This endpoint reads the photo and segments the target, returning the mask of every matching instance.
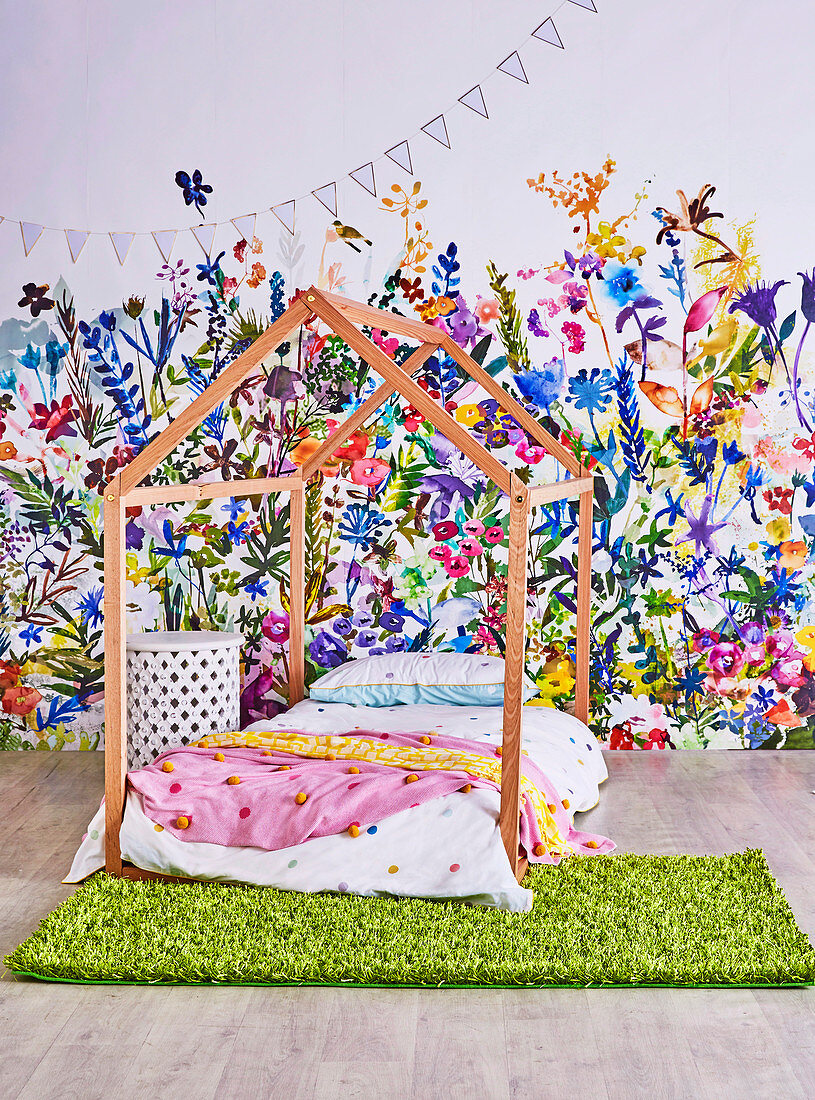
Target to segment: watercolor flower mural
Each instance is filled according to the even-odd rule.
[[[542,173],[528,185],[563,216],[563,248],[516,259],[512,277],[492,263],[478,272],[457,241],[438,246],[421,183],[390,188],[377,215],[399,221],[401,251],[377,276],[375,248],[356,255],[328,223],[319,264],[319,283],[442,328],[539,418],[596,476],[591,688],[594,729],[613,749],[654,751],[684,747],[813,747],[815,720],[815,423],[809,337],[815,306],[815,257],[801,255],[800,284],[787,272],[761,273],[751,222],[727,231],[711,184],[648,210],[643,192],[611,209],[616,165],[609,157],[596,172]],[[283,236],[274,256],[259,238],[224,240],[216,254],[177,259],[159,269],[154,283],[92,315],[63,282],[27,281],[11,306],[0,404],[0,748],[92,748],[100,744],[103,700],[102,495],[105,483],[257,337],[308,280],[300,237]],[[502,654],[506,617],[506,504],[497,489],[413,407],[391,399],[323,462],[306,491],[306,680],[357,656],[431,648]],[[244,635],[242,719],[271,718],[286,705],[289,633],[288,502],[272,496],[129,510],[127,525],[128,608],[134,629],[236,629]],[[312,321],[267,360],[158,469],[155,482],[278,475],[298,469],[373,391],[376,381],[337,338]],[[528,666],[541,692],[533,705],[569,707],[574,688],[575,502],[560,501],[535,510],[531,527]],[[501,407],[463,376],[454,361],[439,351],[415,375],[418,384],[529,485],[555,476],[555,462]],[[175,176],[184,203],[202,213],[212,190],[199,171]],[[372,337],[398,363],[412,351],[383,326]]]

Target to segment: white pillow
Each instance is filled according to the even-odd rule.
[[[505,666],[504,659],[477,654],[463,654],[451,652],[393,653],[353,660],[341,665],[322,676],[311,686],[309,694],[313,700],[379,707],[416,703],[474,706],[502,706],[504,699]],[[533,682],[526,675],[524,681],[524,698],[528,699],[539,693]]]

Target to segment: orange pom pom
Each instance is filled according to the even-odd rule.
[[[218,762],[224,762],[225,758],[223,753],[218,752],[214,754],[213,759]]]
[[[291,770],[289,765],[281,765],[278,770]]]
[[[162,770],[167,773],[171,773],[174,769],[174,764],[170,761],[165,761],[162,765]]]
[[[425,745],[429,745],[431,742],[430,736],[424,735],[420,738],[420,742]]]
[[[354,837],[358,837],[360,834],[360,830],[358,826],[352,824],[347,830],[350,836]]]
[[[591,840],[587,842],[587,847],[592,849],[596,849],[598,848],[598,844],[595,840]]]
[[[261,754],[262,755],[267,757],[272,755],[272,752],[269,750],[263,750]]]
[[[503,751],[501,747],[497,747],[495,751],[497,756],[501,757]]]
[[[461,788],[460,789],[461,792],[465,793],[469,793],[472,789],[472,785],[468,783]]]
[[[295,796],[295,804],[301,805],[306,802],[308,797],[306,793],[300,792]]]
[[[415,774],[411,773],[405,777],[404,783],[411,783],[417,781],[419,777]]]
[[[336,755],[333,753],[327,753],[325,757],[325,759],[329,761],[333,761],[336,760]]]
[[[547,803],[547,808],[550,814],[554,814],[556,810],[556,808],[555,804],[549,803],[548,805]]]
[[[358,774],[360,773],[360,769],[356,766],[352,766],[348,768],[348,774]]]
[[[176,826],[181,829],[185,829],[190,825],[189,819],[185,816],[179,816],[176,821]]]
[[[545,853],[545,849],[543,845],[539,843],[533,847],[533,854],[538,857],[542,857]]]
[[[227,783],[231,785],[236,785],[240,783],[240,778],[237,776],[231,776],[227,779]]]
[[[562,802],[562,805],[564,809],[568,810],[570,806],[570,803],[568,799],[564,799]]]

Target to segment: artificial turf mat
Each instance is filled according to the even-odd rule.
[[[39,929],[4,960],[11,971],[40,978],[73,982],[281,984],[420,986],[688,986],[803,985],[815,982],[815,951],[800,929],[760,850],[722,856],[641,856],[573,857],[558,865],[531,868],[524,883],[534,889],[534,907],[530,913],[511,913],[454,903],[407,899],[378,899],[332,894],[309,895],[248,886],[135,882],[98,874],[43,920]]]

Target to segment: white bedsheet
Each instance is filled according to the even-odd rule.
[[[520,912],[531,908],[532,893],[516,884],[498,830],[499,792],[476,788],[468,794],[455,793],[386,818],[357,838],[344,835],[317,838],[278,852],[182,841],[165,830],[158,833],[143,812],[140,795],[129,790],[121,835],[122,858],[144,869],[202,879],[250,883],[306,892],[337,891],[372,896],[417,896],[436,899],[451,898]],[[316,733],[346,733],[356,728],[386,731],[435,729],[441,733],[500,744],[502,708],[424,705],[372,708],[305,700],[274,721],[254,723],[249,729],[290,728]],[[607,776],[606,766],[596,740],[579,720],[550,708],[524,707],[523,747],[554,783],[561,798],[569,798],[571,812],[587,810],[597,803],[599,785]],[[65,882],[76,883],[104,866],[104,806],[90,823]]]

